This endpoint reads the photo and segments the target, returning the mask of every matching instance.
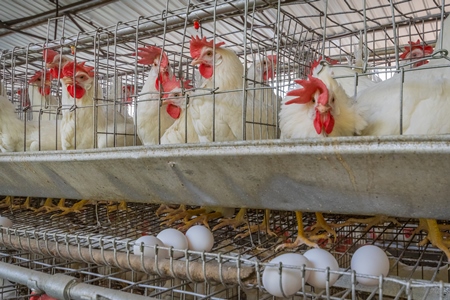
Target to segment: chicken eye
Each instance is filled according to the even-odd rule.
[[[208,56],[212,56],[213,52],[212,54],[212,51],[209,51],[205,54]]]
[[[178,93],[174,93],[173,96],[176,97],[180,97],[180,94]]]
[[[331,101],[333,104],[335,102],[335,98],[332,98]]]
[[[310,100],[314,103],[315,103],[315,99],[313,98]]]

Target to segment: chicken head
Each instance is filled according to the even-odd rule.
[[[199,71],[202,76],[207,79],[212,77],[213,73],[213,65],[218,65],[222,62],[222,58],[221,54],[217,50],[226,43],[221,42],[214,44],[213,40],[207,41],[205,36],[201,40],[197,35],[196,37],[192,36],[190,42],[190,53],[193,60],[190,65],[199,65]],[[216,50],[215,57],[213,57],[214,47]]]
[[[166,110],[169,115],[174,119],[178,119],[180,117],[181,111],[185,106],[185,98],[183,94],[183,88],[188,89],[192,88],[189,80],[179,80],[173,75],[171,78],[163,82],[162,86],[164,93],[162,97],[164,99],[162,103],[163,105],[167,105]]]
[[[43,71],[45,72],[40,71],[36,71],[36,73],[30,78],[28,82],[30,85],[34,85],[38,87],[39,93],[43,96],[49,95],[51,91],[51,82],[52,78],[51,71]]]
[[[138,52],[134,54],[140,57],[138,63],[142,64],[151,65],[155,70],[159,70],[157,79],[155,82],[155,86],[158,90],[159,85],[163,83],[170,75],[169,65],[169,61],[167,56],[165,52],[160,48],[155,46],[146,46],[144,47],[138,48]]]
[[[415,42],[409,41],[410,46],[406,46],[404,51],[399,57],[403,60],[417,60],[422,58],[433,53],[434,50],[432,46],[421,44],[420,40],[419,39]],[[417,67],[428,63],[428,61],[427,60],[423,60],[413,64],[413,67]]]
[[[334,102],[334,98],[330,99],[328,89],[324,82],[320,79],[309,75],[307,80],[293,80],[303,88],[301,88],[289,91],[286,96],[296,97],[286,102],[286,105],[295,104],[311,105],[315,111],[314,126],[317,133],[321,134],[323,130],[326,134],[330,134],[333,130],[335,121],[332,112],[332,103]]]
[[[74,62],[68,62],[62,69],[62,81],[66,84],[67,90],[71,97],[79,99],[83,97],[86,92],[86,90],[90,90],[92,88],[94,80],[94,67],[88,66],[85,65],[85,62],[75,64]]]
[[[54,78],[58,78],[60,68],[61,68],[69,62],[72,60],[68,57],[63,55],[60,55],[57,51],[50,49],[45,49],[43,52],[43,57],[46,63],[46,67],[51,70],[50,71],[53,77]],[[62,73],[61,76],[62,78]]]

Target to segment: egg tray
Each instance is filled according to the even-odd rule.
[[[168,227],[161,224],[161,218],[154,214],[159,205],[129,203],[126,210],[108,209],[108,203],[99,202],[88,205],[78,213],[59,215],[60,211],[36,213],[32,209],[20,206],[26,199],[15,197],[12,205],[0,209],[0,215],[12,219],[14,226],[0,233],[0,243],[12,251],[29,252],[30,258],[48,262],[48,269],[38,267],[34,264],[25,264],[26,267],[48,272],[52,268],[57,268],[56,273],[67,273],[97,285],[106,280],[110,288],[117,288],[116,284],[122,284],[124,290],[151,295],[171,293],[197,293],[193,290],[201,289],[203,297],[216,293],[214,299],[232,299],[230,295],[246,295],[250,299],[270,297],[263,288],[260,278],[265,266],[276,254],[275,247],[283,242],[295,239],[297,232],[294,212],[272,211],[269,223],[272,230],[277,233],[276,237],[270,236],[263,230],[241,238],[236,238],[237,234],[246,232],[249,226],[262,222],[264,210],[248,210],[246,217],[249,223],[233,231],[226,227],[214,232],[215,243],[211,253],[200,253],[193,251],[185,251],[185,257],[178,259],[167,259],[155,264],[154,260],[141,260],[140,256],[131,255],[133,241],[145,234],[156,234]],[[380,295],[396,298],[444,298],[449,288],[446,257],[440,250],[428,245],[419,248],[418,244],[424,237],[423,233],[411,234],[418,225],[417,220],[399,219],[401,227],[390,223],[375,226],[368,231],[360,224],[337,228],[337,239],[319,240],[319,245],[331,253],[339,263],[341,277],[332,287],[323,291],[314,290],[307,285],[296,295],[301,296],[330,297],[334,299],[344,299],[357,297],[368,298]],[[363,244],[374,244],[382,248],[388,255],[390,262],[389,277],[383,278],[381,287],[370,287],[357,284],[354,275],[350,270],[350,262],[353,253]],[[327,221],[338,223],[355,216],[325,214]],[[304,213],[304,225],[307,232],[315,222],[314,214]],[[32,197],[29,205],[34,208],[41,207],[45,199]],[[81,267],[80,271],[60,266],[60,262]],[[308,249],[302,245],[295,252],[302,253]],[[66,200],[67,207],[73,205],[76,200]],[[220,220],[212,220],[209,224],[212,228]],[[178,228],[183,223],[177,222],[170,227]]]

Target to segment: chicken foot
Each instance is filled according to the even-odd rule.
[[[78,213],[82,212],[80,211],[84,209],[85,209],[85,205],[89,204],[90,201],[89,200],[85,200],[83,199],[74,204],[72,207],[66,207],[64,204],[60,206],[58,203],[58,209],[62,210],[62,213],[56,214],[51,216],[51,218],[61,216],[66,215],[73,212]],[[61,199],[60,202],[63,201],[63,199]]]
[[[246,232],[236,235],[235,239],[236,238],[243,238],[248,236],[256,232],[266,232],[268,235],[273,236],[277,236],[277,234],[271,230],[269,224],[270,214],[270,210],[266,209],[264,215],[263,221],[259,224],[249,226],[248,230]]]
[[[311,236],[313,236],[317,235],[320,231],[325,230],[328,234],[333,236],[334,238],[335,239],[337,235],[336,232],[332,227],[332,226],[336,224],[328,224],[325,220],[322,213],[317,212],[315,213],[317,222],[311,227]]]
[[[115,202],[111,203],[108,204],[107,208],[107,212],[110,213],[116,211],[131,211],[131,209],[127,207],[127,202],[125,201],[120,201],[119,203]]]
[[[282,250],[286,248],[295,248],[300,246],[304,244],[308,246],[309,247],[318,248],[319,246],[314,242],[313,241],[325,238],[328,238],[328,233],[325,233],[316,235],[312,235],[308,237],[307,238],[304,231],[303,218],[302,212],[298,211],[296,211],[296,218],[297,222],[298,230],[297,236],[295,241],[291,243],[284,243],[280,245],[277,246],[275,250],[278,251]]]
[[[450,249],[449,251],[450,244],[450,240],[444,240],[442,234],[440,226],[435,219],[419,219],[420,222],[418,228],[416,229],[417,233],[423,230],[427,232],[427,236],[423,240],[419,242],[419,246],[423,246],[429,243],[441,250],[446,254],[448,261],[450,261]],[[444,227],[445,229],[445,224]]]
[[[13,201],[13,196],[7,196],[2,200],[0,202],[0,208],[4,208],[9,207],[12,205]]]
[[[402,225],[394,218],[383,215],[375,215],[375,216],[363,219],[351,218],[342,223],[336,224],[328,224],[332,227],[338,227],[338,228],[352,225],[356,223],[366,224],[365,231],[366,232],[368,232],[373,226],[390,222],[394,223],[397,227]]]
[[[185,205],[180,205],[180,207],[172,212],[161,218],[164,221],[160,224],[163,225],[169,226],[180,220],[184,220],[185,223],[189,221],[193,216],[198,215],[199,215],[206,212],[205,208],[192,209],[188,210],[186,209]]]
[[[30,198],[32,197],[27,197],[24,203],[17,205],[11,205],[11,209],[14,210],[22,209],[31,210],[33,209],[30,204]]]
[[[179,230],[184,231],[188,230],[191,227],[196,224],[201,223],[206,227],[209,229],[210,228],[208,223],[209,221],[214,219],[219,218],[222,216],[222,212],[214,211],[216,212],[206,213],[201,213],[198,217],[197,215],[194,219],[188,220],[184,219],[185,224],[181,227],[180,226]]]
[[[240,226],[246,223],[245,215],[246,213],[246,208],[241,208],[234,218],[225,218],[220,221],[217,225],[212,228],[212,232],[226,226],[231,226],[235,229]]]
[[[171,214],[180,212],[185,210],[185,206],[184,205],[180,205],[176,208],[172,208],[170,205],[162,204],[161,204],[157,210],[155,212],[156,215],[159,216],[162,214]]]
[[[46,213],[60,209],[54,204],[53,203],[53,198],[46,198],[45,202],[44,202],[43,206],[33,210],[36,213]],[[64,205],[65,198],[61,198],[58,204],[59,206],[62,202],[62,205]]]

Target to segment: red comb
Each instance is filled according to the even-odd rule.
[[[192,58],[195,59],[199,57],[201,53],[201,48],[206,47],[213,48],[214,46],[213,40],[207,41],[205,36],[201,39],[197,36],[191,36],[190,45],[190,53]],[[215,48],[219,48],[221,46],[225,44],[225,42],[220,42],[216,44],[215,43]]]
[[[424,44],[422,45],[419,39],[415,42],[409,41],[410,46],[405,46],[405,49],[403,53],[399,56],[401,59],[405,59],[409,53],[415,49],[420,49],[424,51],[424,56],[432,54],[434,50],[432,46],[426,45]]]
[[[320,63],[323,59],[321,55],[318,59],[313,61],[310,66],[310,70],[309,75],[312,75],[314,70]],[[338,61],[330,58],[326,58],[324,59],[332,65],[334,65],[338,64]]]
[[[181,84],[183,81],[184,88],[187,89],[191,89],[192,87],[190,84],[191,81],[189,80],[179,80],[174,76],[172,76],[172,77],[168,79],[163,81],[162,84],[163,91],[166,93],[168,93],[177,88],[181,88]],[[162,97],[167,98],[168,96],[168,94],[167,94]],[[157,85],[159,91],[159,84],[158,86]]]
[[[85,66],[85,62],[80,62],[82,63],[77,63],[75,67],[75,73],[79,72],[83,72],[87,74],[88,76],[93,77],[94,75],[94,70],[93,72],[94,67],[89,66]],[[74,62],[72,61],[66,64],[63,68],[61,73],[63,77],[73,77],[74,75]]]
[[[43,80],[43,75],[42,71],[36,71],[34,75],[30,78],[28,83],[34,83],[37,79],[42,77]],[[45,71],[46,75],[46,80],[50,80],[52,79],[52,75],[50,70],[47,70]]]
[[[167,67],[169,63],[168,58],[166,54],[161,48],[154,46],[146,46],[144,47],[138,48],[139,52],[132,54],[138,56],[142,58],[138,60],[138,63],[143,64],[153,64],[154,60],[158,57],[160,57],[162,52],[162,56],[160,64],[161,67]]]
[[[296,98],[286,102],[286,105],[293,104],[291,103],[305,104],[311,101],[311,98],[316,91],[319,90],[320,94],[318,98],[318,103],[323,104],[321,105],[326,105],[328,102],[329,95],[327,86],[323,82],[323,81],[315,77],[308,75],[308,80],[293,80],[298,84],[302,85],[302,88],[289,91],[285,96],[296,96]]]
[[[44,49],[43,53],[43,57],[46,63],[52,63],[56,55],[60,54],[54,50],[50,49]]]
[[[277,64],[277,56],[275,55],[267,55],[268,60],[271,61],[272,61],[273,64]]]

